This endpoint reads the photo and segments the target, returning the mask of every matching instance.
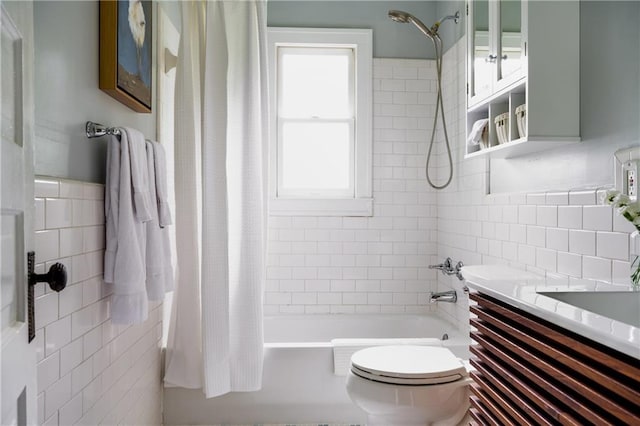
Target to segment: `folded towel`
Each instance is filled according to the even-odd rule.
[[[165,227],[161,227],[159,223],[159,210],[152,207],[151,212],[152,219],[146,223],[146,287],[148,299],[154,301],[163,300],[166,292],[173,290],[173,271],[171,259],[169,236],[169,229]],[[146,154],[149,178],[149,192],[152,200],[156,200],[157,196],[156,177],[157,175],[154,146],[155,142],[147,141],[146,143],[147,147]]]
[[[482,119],[476,121],[473,125],[470,133],[467,139],[467,144],[471,146],[480,144],[482,138],[482,134],[489,121],[488,119]]]
[[[138,219],[134,211],[133,182],[133,171],[128,132],[122,129],[120,143],[114,135],[109,139],[108,156],[105,209],[107,213],[106,232],[107,236],[105,258],[105,281],[113,284],[113,294],[111,302],[111,321],[117,324],[131,324],[144,322],[148,315],[148,302],[145,284],[146,278],[146,228],[144,223]],[[143,163],[138,164],[137,172],[148,174],[145,153]]]
[[[166,164],[166,157],[164,147],[157,142],[151,141],[153,149],[155,172],[155,178],[156,196],[158,212],[158,218],[160,227],[164,227],[168,225],[172,224],[171,214],[168,202],[167,177]]]
[[[139,221],[144,222],[151,220],[150,206],[151,202],[149,191],[149,176],[147,171],[146,142],[143,134],[138,130],[131,128],[124,128],[122,133],[126,133],[127,135],[129,149],[131,176],[131,182],[133,189],[133,200],[136,217]]]
[[[334,374],[340,376],[345,376],[350,369],[351,363],[351,358],[354,353],[362,349],[375,346],[400,345],[413,345],[436,346],[442,346],[442,340],[435,338],[342,338],[330,340],[333,346],[334,362]]]

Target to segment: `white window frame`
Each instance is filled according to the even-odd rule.
[[[372,30],[368,29],[269,28],[268,39],[270,93],[269,194],[269,214],[285,216],[372,216],[373,211],[372,188]],[[353,102],[355,124],[351,124],[355,140],[353,153],[354,169],[349,194],[341,193],[321,198],[311,193],[298,193],[291,191],[283,195],[278,187],[280,180],[278,164],[281,160],[281,151],[278,140],[278,134],[282,121],[278,119],[278,52],[280,47],[337,48],[353,49],[354,55],[355,76]]]

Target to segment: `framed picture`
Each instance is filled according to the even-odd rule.
[[[152,36],[153,32],[152,11],[152,2],[136,0],[100,0],[100,43],[99,88],[111,96],[135,111],[150,113],[152,108]]]

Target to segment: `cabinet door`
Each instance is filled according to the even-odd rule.
[[[524,18],[523,11],[524,9],[522,0],[500,0],[498,6],[496,24],[498,46],[496,50],[498,53],[496,64],[496,83],[494,91],[497,91],[511,84],[524,76],[524,48],[523,25]]]
[[[467,52],[468,68],[468,104],[472,105],[482,100],[492,93],[495,76],[495,51],[493,39],[490,29],[490,2],[487,0],[476,0],[468,2],[468,48]]]

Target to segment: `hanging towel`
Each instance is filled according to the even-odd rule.
[[[489,121],[488,119],[482,119],[476,121],[473,125],[470,133],[467,139],[467,145],[471,146],[480,144],[482,138],[482,134]]]
[[[132,324],[144,322],[148,315],[148,305],[146,287],[146,263],[145,259],[146,243],[146,225],[136,217],[134,206],[133,171],[131,154],[134,150],[136,157],[146,160],[136,165],[138,172],[144,172],[146,181],[148,177],[146,151],[138,152],[139,144],[131,148],[127,129],[121,129],[121,138],[120,143],[114,135],[109,139],[105,206],[107,215],[106,230],[107,236],[105,258],[105,282],[113,284],[113,293],[111,303],[111,321],[116,324]],[[140,185],[137,194],[148,194],[148,189]],[[141,206],[146,201],[139,196],[138,202]]]
[[[131,180],[133,191],[133,196],[134,208],[136,216],[139,221],[144,222],[151,220],[151,199],[149,195],[149,176],[147,171],[146,142],[143,134],[138,130],[131,128],[124,128],[124,132],[128,135],[130,158]]]
[[[155,178],[156,196],[158,211],[158,219],[160,227],[164,227],[172,224],[171,214],[168,202],[167,177],[166,166],[166,157],[164,147],[160,144],[154,141],[150,141],[153,148],[155,172]]]
[[[159,226],[159,203],[156,208],[152,208],[151,213],[152,220],[146,223],[147,228],[146,251],[146,287],[148,299],[153,301],[162,300],[166,292],[173,290],[173,269],[171,263],[171,257],[169,237],[169,232],[168,228]],[[158,171],[155,167],[157,162],[154,155],[156,151],[154,147],[155,142],[146,141],[146,154],[149,177],[149,193],[152,200],[157,199],[157,191]]]

